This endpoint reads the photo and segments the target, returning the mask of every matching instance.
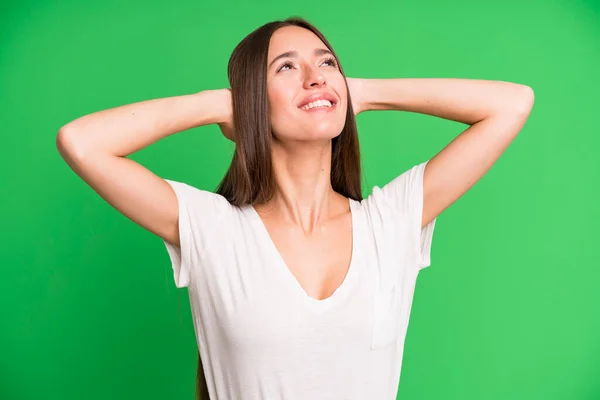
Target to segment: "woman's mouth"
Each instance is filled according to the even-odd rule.
[[[308,103],[305,105],[299,108],[304,111],[310,112],[323,111],[331,111],[335,109],[336,103],[328,100],[323,99],[321,100],[317,100],[313,102]]]

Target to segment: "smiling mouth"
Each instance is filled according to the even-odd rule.
[[[328,110],[335,108],[336,103],[328,100],[322,99],[323,100],[319,100],[312,102],[308,103],[300,107],[299,108],[304,111]]]

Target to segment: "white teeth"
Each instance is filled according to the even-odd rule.
[[[325,100],[316,100],[318,101],[311,102],[301,107],[301,109],[306,110],[308,110],[317,107],[331,107],[332,105],[331,101]]]

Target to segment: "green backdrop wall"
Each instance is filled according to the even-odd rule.
[[[507,80],[531,85],[536,92],[536,104],[525,128],[489,173],[438,219],[432,247],[432,266],[419,275],[407,340],[398,399],[556,399],[600,400],[600,269],[598,191],[599,176],[600,2],[590,0],[426,1],[241,2],[175,1],[22,1],[3,2],[0,11],[0,94],[1,170],[0,389],[1,399],[191,399],[194,388],[196,347],[186,290],[175,289],[168,255],[160,239],[132,223],[109,206],[68,168],[54,147],[58,127],[83,114],[136,101],[227,86],[226,65],[233,48],[246,34],[265,22],[293,15],[303,16],[321,28],[335,48],[349,77],[453,77]],[[365,180],[365,195],[417,163],[430,158],[465,128],[459,124],[426,116],[395,112],[370,112],[358,116]],[[174,135],[130,156],[159,175],[213,191],[228,166],[233,147],[213,125]]]

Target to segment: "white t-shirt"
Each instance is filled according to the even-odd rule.
[[[222,400],[317,400],[322,399],[391,400],[396,398],[400,375],[404,344],[418,271],[430,264],[430,250],[435,220],[420,230],[423,202],[423,172],[427,161],[411,168],[382,188],[375,187],[371,195],[361,202],[350,200],[353,231],[353,248],[350,266],[342,285],[328,299],[318,300],[308,296],[286,266],[253,207],[236,208],[220,195],[181,183],[167,180],[176,193],[179,203],[180,249],[165,241],[172,265],[176,286],[188,288],[196,335],[210,398]]]

